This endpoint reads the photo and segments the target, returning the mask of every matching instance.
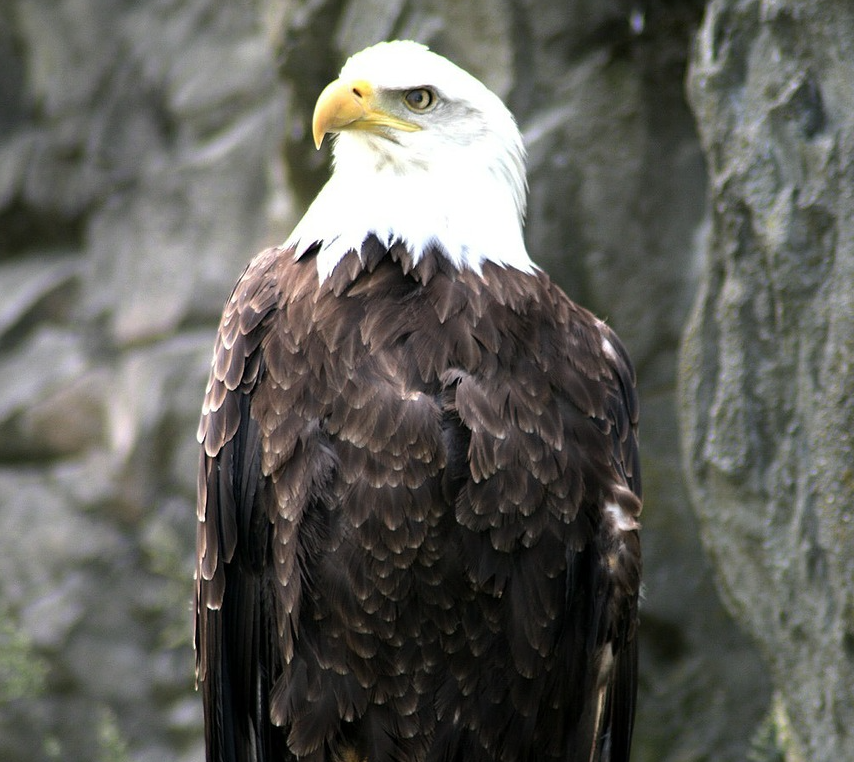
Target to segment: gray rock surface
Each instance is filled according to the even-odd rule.
[[[216,323],[227,292],[251,255],[264,244],[281,239],[327,174],[326,154],[313,152],[307,130],[315,97],[349,53],[384,37],[412,37],[426,42],[479,75],[506,98],[518,116],[530,151],[529,249],[573,297],[609,319],[627,343],[638,365],[643,411],[646,579],[640,707],[635,750],[639,761],[741,760],[771,699],[767,669],[717,601],[680,468],[675,401],[676,350],[701,275],[708,284],[709,258],[694,244],[707,207],[702,148],[682,92],[686,60],[704,3],[655,0],[500,1],[255,0],[251,2],[91,0],[7,0],[0,7],[0,750],[3,760],[200,760],[201,707],[193,690],[190,614],[196,450],[194,435]],[[743,416],[724,393],[714,397],[715,367],[705,367],[703,410]],[[837,428],[839,411],[827,404],[821,417],[799,419],[814,441]],[[837,585],[844,547],[825,540],[819,567]],[[845,371],[842,351],[825,356],[817,349],[809,358],[827,378]],[[841,286],[818,307],[843,337]],[[695,73],[694,107],[701,120],[712,120],[714,89],[700,97]],[[798,146],[781,110],[773,140]],[[786,254],[791,272],[819,236]],[[840,114],[847,93],[838,78],[832,100]],[[843,153],[826,157],[841,184]],[[815,44],[816,62],[843,67]],[[768,591],[752,578],[739,593]],[[724,417],[713,440],[727,444]],[[727,15],[735,27],[755,18]],[[792,102],[811,102],[808,87]],[[814,302],[800,301],[803,320]],[[816,519],[815,537],[828,530]],[[748,52],[749,36],[735,46]]]
[[[789,758],[822,761],[854,759],[854,539],[854,450],[854,222],[851,217],[854,175],[854,6],[843,2],[720,0],[710,4],[692,61],[689,89],[709,168],[711,196],[700,289],[685,336],[680,373],[685,462],[708,550],[727,604],[759,644],[772,675],[780,710],[794,733]]]
[[[193,690],[190,610],[196,451],[193,439],[215,323],[229,288],[247,260],[268,236],[271,168],[281,130],[283,103],[261,17],[255,6],[192,0],[176,3],[106,2],[102,0],[11,0],[0,5],[0,620],[0,683],[19,687],[0,691],[0,760],[199,760],[201,706]]]

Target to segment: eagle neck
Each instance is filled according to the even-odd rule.
[[[389,166],[354,173],[350,167],[338,167],[284,245],[294,246],[297,259],[310,248],[317,247],[316,260],[319,280],[323,282],[349,251],[359,252],[365,240],[373,234],[387,248],[398,242],[405,246],[416,264],[429,249],[440,250],[457,269],[469,269],[480,272],[485,261],[531,273],[537,270],[525,247],[522,226],[523,198],[521,203],[506,180],[490,170],[460,172],[458,167],[446,172],[416,168],[402,173],[399,167]]]

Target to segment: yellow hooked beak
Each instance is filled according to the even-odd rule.
[[[318,99],[314,111],[312,128],[315,145],[319,149],[326,134],[349,129],[381,133],[384,128],[398,129],[407,132],[413,132],[421,129],[417,124],[395,116],[377,106],[378,99],[372,86],[364,80],[344,81],[339,79],[332,82],[323,90]]]

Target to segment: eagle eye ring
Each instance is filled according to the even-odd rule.
[[[408,109],[416,113],[425,113],[434,108],[437,102],[437,97],[434,91],[426,87],[420,87],[405,91],[403,98],[404,102]]]

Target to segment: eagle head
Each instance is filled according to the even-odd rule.
[[[388,245],[400,240],[407,246],[416,262],[429,247],[438,247],[455,266],[479,270],[484,260],[529,271],[534,267],[524,247],[522,231],[526,202],[525,150],[515,119],[500,98],[473,76],[425,46],[411,41],[381,42],[350,57],[337,78],[324,89],[317,100],[311,129],[318,149],[327,133],[334,135],[332,176],[287,243],[297,246],[296,256],[319,243],[318,270],[323,279],[349,250],[359,251],[363,239],[372,234]]]

